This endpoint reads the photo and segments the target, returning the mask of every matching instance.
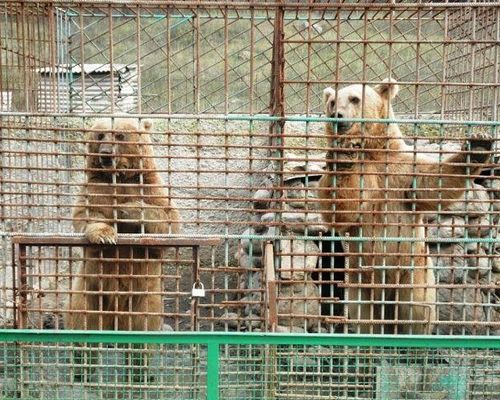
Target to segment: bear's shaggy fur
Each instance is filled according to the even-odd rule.
[[[114,120],[113,126],[110,120],[99,120],[93,125],[87,138],[88,142],[86,181],[73,212],[75,232],[84,233],[89,242],[97,245],[86,248],[84,262],[72,285],[65,315],[65,329],[80,329],[161,330],[163,325],[163,314],[161,266],[162,251],[154,248],[115,246],[118,233],[168,234],[179,232],[180,217],[165,191],[155,166],[149,132],[153,125],[148,119],[139,124],[136,119],[120,118]]]
[[[348,263],[346,299],[348,303],[348,313],[352,326],[362,332],[381,332],[380,325],[399,321],[396,332],[419,334],[430,332],[436,317],[435,304],[436,298],[435,279],[425,240],[424,212],[442,210],[462,196],[472,175],[479,174],[488,157],[493,141],[488,137],[478,136],[470,139],[461,152],[447,157],[441,163],[415,153],[413,147],[407,146],[397,125],[378,122],[350,122],[341,120],[337,123],[326,123],[326,130],[331,142],[330,149],[327,153],[327,172],[320,181],[320,194],[325,221],[340,234],[346,234],[364,240],[350,242]],[[394,118],[391,101],[399,91],[395,81],[387,80],[375,87],[352,85],[335,92],[331,87],[324,90],[325,111],[327,117],[381,119]],[[379,238],[403,238],[385,241]]]

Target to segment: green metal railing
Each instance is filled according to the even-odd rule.
[[[500,392],[500,337],[364,335],[222,333],[189,332],[185,333],[10,330],[1,330],[0,335],[0,358],[3,362],[0,375],[1,399],[20,398],[89,398],[142,398],[227,400],[232,399],[305,398],[313,399],[336,398],[387,399],[408,398],[431,399],[497,399]],[[80,361],[89,371],[87,380],[73,377]],[[135,353],[140,355],[140,362],[117,361],[117,355]],[[147,380],[135,379],[144,372],[149,376]],[[81,353],[86,353],[90,361],[82,362]]]

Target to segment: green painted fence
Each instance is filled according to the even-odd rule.
[[[117,398],[238,400],[247,399],[378,399],[382,400],[403,399],[500,399],[500,338],[490,337],[292,334],[226,333],[181,333],[1,330],[0,335],[0,377],[1,399],[90,399]]]

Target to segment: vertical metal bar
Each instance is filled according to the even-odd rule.
[[[368,34],[368,9],[365,8],[363,14],[363,36],[362,59],[362,65],[367,66]],[[364,175],[366,155],[362,149],[360,156],[359,198],[358,201],[363,198],[365,176]],[[366,117],[365,113],[366,107],[366,96],[367,68],[364,67],[362,71],[362,90],[361,113],[362,118]],[[357,257],[358,263],[357,268],[360,269],[367,266],[362,264],[364,256],[364,251],[370,247],[362,241],[356,243],[357,248],[356,252],[361,256]],[[370,288],[369,305],[370,321],[369,325],[370,333],[373,333],[373,325],[374,309],[373,305],[374,295],[374,290]],[[359,320],[362,319],[362,301],[367,301],[361,296],[362,290],[357,289],[357,315]],[[362,238],[365,233],[363,229],[364,221],[364,214],[362,211],[359,216],[358,227],[358,237]],[[366,126],[363,122],[360,124],[361,136],[361,150],[365,145],[365,140]],[[363,284],[362,272],[357,274],[357,285]],[[374,286],[374,271],[370,270],[370,284]],[[357,333],[361,333],[361,324],[357,323]],[[375,246],[374,237],[370,245]]]
[[[111,96],[110,103],[110,112],[113,113],[115,112],[115,98],[114,69],[114,55],[113,32],[113,5],[109,4],[107,9],[108,15],[109,38],[108,43],[109,47],[110,63],[110,92]],[[114,124],[112,124],[112,125],[114,129]]]
[[[267,242],[264,251],[264,267],[266,290],[266,330],[274,332],[276,328],[278,320],[277,311],[277,288],[275,275],[274,254],[274,248],[272,242]]]
[[[285,62],[284,55],[284,7],[278,6],[275,10],[273,46],[271,68],[271,90],[270,113],[273,116],[283,118],[285,113],[284,108],[284,66]],[[284,127],[285,123],[284,119],[279,119],[272,122],[269,127],[271,152],[270,156],[274,155],[278,162],[274,164],[276,174],[274,180],[274,184],[279,184],[279,189],[274,191],[273,195],[278,199],[283,197],[284,177],[281,171],[284,171],[284,156],[283,152],[284,142]],[[282,217],[283,202],[279,202],[280,211],[276,213],[275,220],[281,221]],[[274,268],[279,268],[279,258],[277,258]],[[279,224],[276,228],[276,234],[279,234],[281,227]],[[276,241],[277,253],[279,253],[279,245],[280,241]],[[268,302],[265,308],[270,307]],[[269,303],[270,299],[266,298]],[[280,4],[284,1],[280,0]]]
[[[228,10],[227,6],[223,8],[224,28],[224,50],[223,48],[224,54],[224,113],[227,115],[229,111],[229,64],[228,50],[229,44],[228,19]],[[227,169],[227,162],[226,167]]]
[[[170,24],[171,18],[170,11],[170,7],[167,7],[166,12],[166,29],[167,33],[166,42],[166,47],[165,51],[166,55],[166,78],[167,86],[166,90],[167,102],[167,110],[168,114],[172,114],[172,97],[171,74],[171,28]],[[168,189],[169,199],[170,197],[170,184]],[[168,142],[170,145],[170,131],[168,135],[169,140]],[[170,165],[170,156],[168,159],[169,165]],[[170,152],[170,147],[168,147],[168,151]],[[170,175],[170,166],[168,170]],[[169,182],[171,182],[169,175]]]
[[[142,83],[141,74],[142,69],[141,66],[141,9],[139,3],[136,8],[136,60],[137,68],[136,66],[137,80],[137,111],[140,115],[142,112],[142,94],[141,87]],[[124,109],[120,111],[125,111]],[[142,158],[139,159],[142,161]],[[141,177],[142,179],[142,172]]]
[[[21,40],[22,45],[21,50],[19,56],[20,63],[23,68],[23,77],[22,81],[24,84],[24,101],[25,111],[27,112],[31,111],[29,105],[29,86],[27,78],[29,72],[27,62],[28,57],[27,55],[26,30],[25,25],[26,27],[26,3],[22,1],[21,6],[21,13],[20,18],[17,19],[17,24],[18,40]]]
[[[471,120],[473,119],[474,109],[474,93],[476,89],[474,76],[476,72],[475,68],[476,48],[476,35],[477,23],[476,25],[477,9],[475,8],[471,8],[471,30],[472,37],[468,42],[470,46],[470,71],[469,82],[470,84],[468,92],[469,92],[469,112],[468,119]],[[466,224],[468,224],[468,220],[466,218]]]
[[[209,342],[207,345],[207,400],[219,400],[219,343],[215,342]]]
[[[496,37],[497,45],[495,46],[493,60],[492,64],[494,73],[493,83],[494,81],[493,92],[492,110],[491,121],[498,121],[498,113],[500,105],[499,93],[500,91],[499,85],[500,81],[500,45],[498,45],[500,41],[500,8],[496,8],[496,18],[494,24],[496,28]],[[496,137],[497,128],[495,126],[494,131],[494,137]],[[498,142],[495,143],[498,150]]]
[[[276,7],[274,22],[274,31],[273,48],[271,66],[271,90],[270,111],[270,115],[280,117],[284,117],[284,61],[284,45],[283,41],[284,37],[284,7]],[[281,120],[273,121],[270,125],[270,135],[282,134],[285,122],[286,121],[279,119]],[[271,139],[271,145],[275,145],[275,140]]]
[[[193,262],[193,285],[200,281],[200,260],[199,247],[196,245],[192,246]],[[192,322],[192,330],[198,330],[197,321],[198,323],[198,304],[199,302],[198,297],[192,297],[192,316],[191,314]]]
[[[449,13],[447,9],[444,12],[443,40],[442,47],[443,45],[442,58],[442,65],[441,90],[440,96],[441,98],[441,118],[444,120],[446,111],[450,111],[448,109],[447,100],[448,90],[446,85],[447,81],[448,67],[448,53],[449,45],[446,40],[448,36],[449,17]]]
[[[22,244],[18,246],[18,256],[17,258],[19,271],[18,280],[18,288],[19,298],[17,306],[18,314],[16,317],[17,321],[16,325],[21,329],[27,328],[26,324],[27,316],[26,312],[27,308],[27,294],[26,289],[27,289],[26,266],[26,246]]]
[[[19,327],[17,315],[19,290],[17,283],[17,278],[18,274],[17,267],[17,254],[19,254],[19,244],[15,243],[11,244],[11,256],[12,278],[12,302],[13,328],[17,329]]]
[[[193,55],[194,59],[193,68],[194,75],[193,84],[193,100],[195,104],[194,109],[196,114],[200,114],[200,92],[199,88],[200,68],[200,48],[199,50],[200,42],[200,21],[199,17],[198,12],[193,12]]]
[[[255,51],[255,9],[252,7],[250,11],[250,18],[251,22],[250,33],[250,62],[249,69],[250,67],[249,78],[249,107],[248,111],[250,115],[253,115],[254,109],[254,87],[255,73],[254,69],[255,67],[254,63]]]

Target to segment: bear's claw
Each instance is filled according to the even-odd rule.
[[[116,244],[117,234],[115,229],[111,226],[105,223],[93,223],[88,225],[85,231],[86,238],[92,243],[99,244]]]

